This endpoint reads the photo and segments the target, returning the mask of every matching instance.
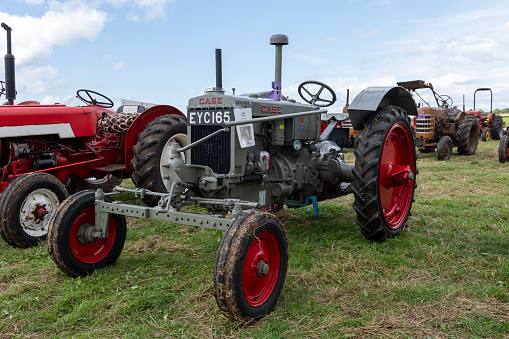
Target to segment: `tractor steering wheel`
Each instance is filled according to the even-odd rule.
[[[446,107],[444,108],[451,107],[453,103],[453,99],[450,96],[446,95],[440,95],[439,98],[439,102],[441,103],[441,107]]]
[[[81,100],[89,105],[96,106],[104,108],[110,108],[114,106],[114,104],[112,100],[105,96],[97,92],[89,90],[83,89],[77,91],[77,97]],[[98,101],[96,98],[92,97],[92,94],[99,97],[100,100],[104,99],[104,101]],[[88,100],[82,97],[81,93],[83,92],[89,99]]]
[[[325,84],[317,81],[305,81],[298,86],[298,92],[302,99],[306,102],[319,107],[325,107],[330,106],[336,102],[336,95],[332,88]],[[322,93],[325,88],[329,94],[326,96],[331,98],[327,98],[321,97]],[[316,102],[324,102],[324,104],[320,104]],[[312,90],[315,94],[311,93]],[[316,89],[318,85],[318,91]]]

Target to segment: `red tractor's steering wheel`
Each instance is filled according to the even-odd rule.
[[[103,108],[110,108],[114,106],[114,104],[112,100],[105,96],[97,92],[89,90],[83,89],[77,91],[77,97],[81,100],[89,105],[102,107]],[[104,101],[99,101],[91,95],[93,95],[99,97],[99,99],[103,100]],[[87,99],[84,98],[81,93],[85,94],[89,98]]]
[[[336,102],[336,95],[332,88],[325,84],[317,81],[305,81],[298,86],[298,92],[302,99],[308,103],[320,107],[326,107],[330,106]],[[330,98],[327,98],[321,96],[324,89],[326,89],[329,95],[326,96]],[[324,102],[324,104],[320,104],[317,102]],[[314,95],[311,91],[316,92]],[[318,88],[318,90],[315,89]]]

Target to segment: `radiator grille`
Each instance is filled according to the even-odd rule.
[[[230,169],[230,132],[222,132],[201,144],[195,147],[191,151],[191,164],[208,166],[217,174],[227,174]],[[202,125],[200,126],[191,126],[191,141],[194,142],[222,128],[221,126],[206,126]]]
[[[434,114],[424,114],[424,117],[419,117],[418,115],[414,121],[415,132],[417,137],[422,136],[426,138],[430,138],[434,135],[435,123],[435,118]]]

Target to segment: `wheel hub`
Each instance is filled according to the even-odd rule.
[[[39,236],[47,232],[47,228],[49,225],[50,217],[59,205],[59,200],[55,193],[48,189],[39,189],[28,195],[22,204],[19,214],[20,223],[27,233],[33,236]]]
[[[268,274],[269,272],[269,265],[264,261],[262,260],[258,263],[256,272],[258,276],[264,276]]]
[[[381,166],[386,168],[381,170],[381,173],[385,173],[382,178],[383,182],[383,186],[387,188],[391,188],[409,184],[414,178],[414,174],[411,170],[411,167],[407,165],[408,166],[393,164],[391,162],[387,162]]]
[[[98,240],[94,236],[95,226],[90,223],[84,223],[84,224],[80,226],[77,232],[77,238],[80,243],[84,245],[89,244]]]

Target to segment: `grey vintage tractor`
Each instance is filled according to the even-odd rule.
[[[302,97],[306,103],[298,103],[281,95],[282,46],[288,44],[287,35],[273,35],[269,42],[276,47],[276,73],[272,91],[246,95],[227,95],[222,87],[220,53],[216,53],[216,86],[189,100],[187,108],[187,147],[173,142],[168,162],[162,165],[163,176],[167,182],[168,193],[158,193],[143,189],[116,188],[120,192],[130,192],[143,199],[158,197],[158,205],[154,207],[126,204],[112,199],[112,193],[84,191],[73,195],[63,202],[50,225],[48,243],[50,256],[59,268],[71,276],[85,275],[113,263],[121,254],[126,236],[126,217],[161,219],[180,224],[224,231],[218,251],[214,271],[214,293],[218,306],[227,317],[244,321],[263,316],[273,308],[283,288],[288,264],[288,251],[285,230],[274,213],[285,206],[296,207],[317,202],[351,193],[356,197],[353,205],[362,234],[369,240],[380,241],[395,236],[404,229],[412,206],[417,172],[413,130],[406,113],[417,115],[417,109],[410,93],[401,87],[370,87],[362,91],[349,106],[348,114],[354,129],[360,131],[355,142],[355,165],[345,163],[342,146],[328,140],[328,136],[337,124],[335,120],[321,133],[320,115],[328,111],[322,108],[333,104],[334,91],[328,86],[314,81],[303,83]],[[208,212],[202,214],[180,209],[189,203],[203,208]],[[140,152],[139,163],[144,163],[152,154]],[[154,141],[147,135],[147,145]]]

